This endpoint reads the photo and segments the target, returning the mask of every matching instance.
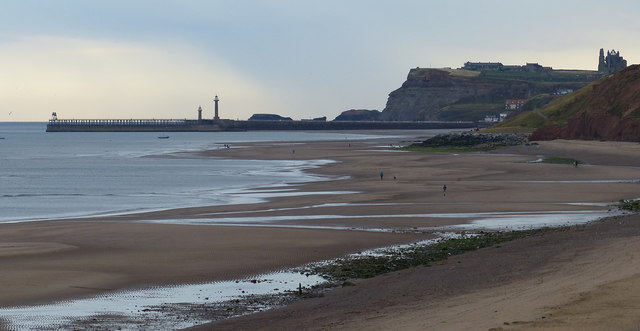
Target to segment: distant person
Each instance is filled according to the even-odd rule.
[[[383,180],[384,174],[381,170],[380,175],[380,179]]]
[[[576,161],[578,160],[574,161],[574,167],[578,167],[578,161]]]
[[[445,185],[447,184],[443,185],[443,196],[446,196],[447,186]]]

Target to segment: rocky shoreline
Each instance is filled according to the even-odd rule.
[[[473,132],[454,132],[452,133],[440,134],[412,146],[417,146],[434,148],[439,147],[446,147],[461,148],[465,147],[482,148],[494,148],[506,146],[510,146],[523,145],[528,143],[530,134],[526,133],[495,133]]]

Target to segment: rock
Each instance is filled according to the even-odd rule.
[[[484,147],[521,145],[528,142],[529,134],[523,133],[489,133],[467,132],[460,132],[458,133],[453,133],[441,134],[423,141],[419,145],[426,147]]]
[[[376,110],[358,109],[352,109],[343,112],[333,120],[336,121],[378,121],[380,118],[380,111]]]
[[[292,121],[292,118],[288,117],[283,117],[279,115],[275,114],[253,114],[249,119],[249,121],[256,120],[277,121]]]

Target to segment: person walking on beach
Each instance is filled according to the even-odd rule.
[[[443,196],[446,196],[447,187],[446,184],[443,186]]]
[[[384,174],[381,170],[380,175],[380,179],[383,180]]]

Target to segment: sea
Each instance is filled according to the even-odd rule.
[[[312,174],[309,170],[333,161],[329,160],[288,160],[284,161],[248,160],[202,157],[190,152],[224,148],[242,148],[242,143],[259,142],[291,143],[294,150],[297,142],[331,140],[349,141],[374,138],[372,135],[334,132],[263,131],[249,132],[65,132],[46,133],[46,123],[27,123],[1,122],[0,127],[0,222],[20,222],[47,219],[117,214],[185,207],[258,202],[264,195],[246,194],[258,187],[279,187],[304,182],[323,180],[328,178]]]

